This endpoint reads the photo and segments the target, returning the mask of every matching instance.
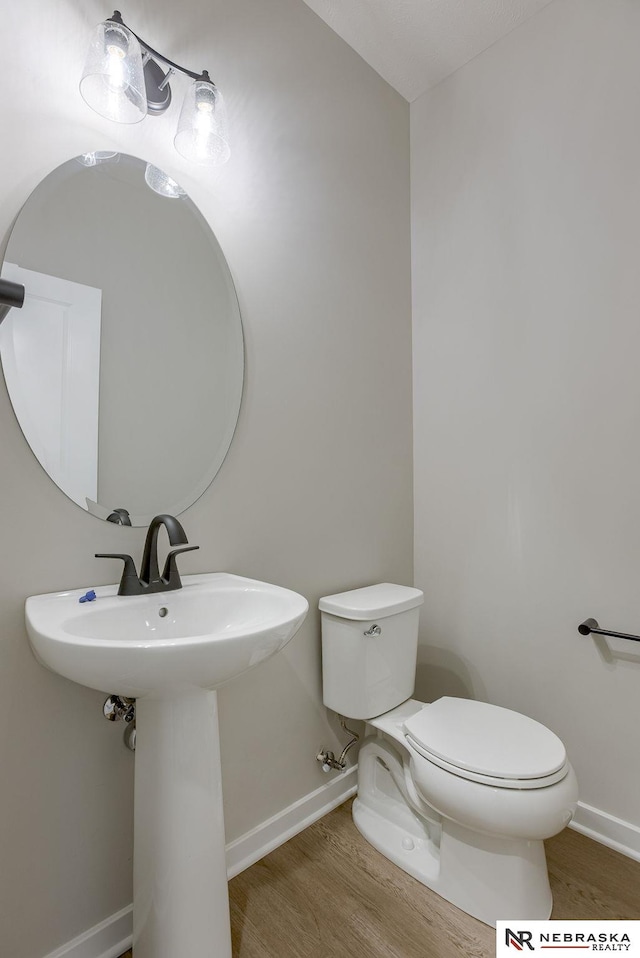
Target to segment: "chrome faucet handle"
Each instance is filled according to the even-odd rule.
[[[145,590],[138,577],[133,559],[130,555],[124,554],[94,554],[98,558],[112,558],[124,560],[124,567],[118,590],[118,595],[139,595]]]
[[[170,551],[167,556],[162,574],[162,579],[173,589],[181,588],[181,581],[176,561],[176,556],[182,553],[199,549],[199,546],[187,546],[177,548]]]

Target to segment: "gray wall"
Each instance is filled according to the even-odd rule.
[[[639,827],[640,764],[635,760],[640,719],[640,654],[636,645],[613,640],[608,662],[592,639],[578,636],[577,625],[588,615],[619,631],[640,633],[638,583],[640,579],[639,324],[640,121],[638,115],[640,4],[624,0],[557,0],[411,106],[414,321],[416,585],[424,589],[418,692],[428,698],[444,692],[469,695],[520,710],[550,725],[563,739],[578,775],[582,802]]]
[[[202,548],[183,562],[184,571],[227,570],[283,584],[307,595],[312,607],[307,622],[284,652],[222,691],[220,696],[227,839],[233,839],[327,781],[313,760],[318,746],[338,744],[321,702],[317,598],[323,594],[384,579],[410,584],[412,571],[408,106],[299,0],[190,0],[178,10],[166,0],[129,3],[124,17],[157,47],[193,68],[208,67],[227,97],[233,147],[232,162],[220,171],[206,171],[183,162],[171,147],[182,82],[170,115],[127,128],[102,120],[85,105],[76,91],[90,32],[105,14],[104,4],[25,0],[4,10],[7,45],[2,73],[3,149],[0,155],[0,228],[5,235],[25,198],[47,172],[73,155],[92,149],[118,149],[152,161],[180,180],[214,229],[234,274],[245,325],[248,378],[238,429],[226,462],[211,489],[182,516],[189,535]],[[101,719],[101,695],[66,682],[38,666],[29,650],[23,624],[23,601],[30,594],[115,580],[117,569],[92,558],[94,551],[141,551],[144,530],[124,530],[100,522],[73,505],[49,482],[24,442],[2,385],[0,399],[2,538],[0,562],[0,938],[5,958],[37,958],[130,902],[132,756],[123,749],[119,732]]]

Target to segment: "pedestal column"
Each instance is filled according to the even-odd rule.
[[[135,795],[134,830],[134,952],[136,958],[231,958],[231,945],[218,727],[217,692],[196,690],[157,697],[141,697],[136,702]]]

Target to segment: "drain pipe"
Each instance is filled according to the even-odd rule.
[[[334,754],[331,750],[323,749],[317,753],[316,760],[321,763],[323,771],[327,773],[333,770],[343,771],[346,767],[345,759],[348,752],[359,740],[360,736],[354,731],[348,728],[344,719],[340,716],[342,729],[352,737],[342,751],[338,759],[336,759]]]

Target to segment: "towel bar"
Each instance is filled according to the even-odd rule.
[[[581,635],[588,635],[591,633],[632,640],[635,641],[640,641],[640,636],[603,629],[601,629],[597,621],[592,618],[588,618],[578,626],[578,630]]]

